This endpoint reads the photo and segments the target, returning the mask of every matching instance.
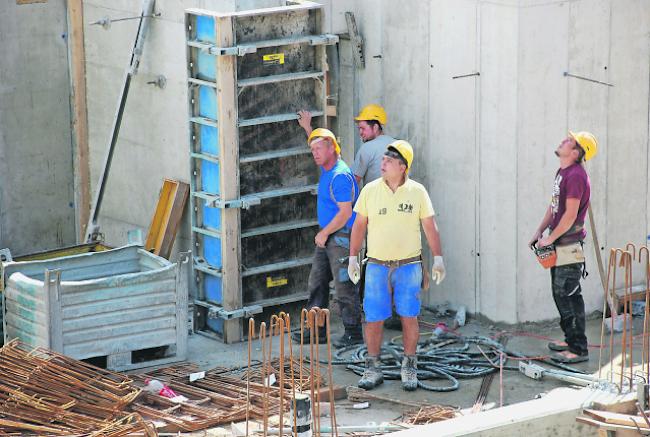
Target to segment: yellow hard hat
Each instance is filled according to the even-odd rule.
[[[405,160],[407,165],[406,174],[410,170],[412,163],[414,155],[413,149],[411,145],[407,141],[401,140],[397,140],[387,145],[387,150],[393,149],[399,153]]]
[[[336,154],[340,155],[341,150],[339,145],[334,134],[330,130],[323,128],[318,128],[313,130],[311,134],[309,135],[307,143],[310,144],[313,139],[320,138],[327,138],[331,139],[335,148]]]
[[[375,104],[369,104],[362,109],[359,114],[355,119],[357,121],[364,121],[373,120],[378,121],[381,125],[385,125],[387,122],[387,115],[383,107],[379,105]]]
[[[585,152],[584,157],[585,161],[588,161],[596,155],[598,151],[598,143],[595,137],[592,133],[584,131],[576,133],[569,131],[569,135],[573,138],[584,151]]]

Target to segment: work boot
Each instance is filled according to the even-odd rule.
[[[417,371],[417,357],[414,355],[410,356],[404,355],[401,368],[401,374],[402,388],[407,391],[412,391],[416,390],[418,386]]]
[[[390,318],[384,321],[384,328],[389,329],[398,331],[402,331],[402,324],[400,316],[393,312],[393,313]]]
[[[364,342],[362,331],[361,327],[346,327],[343,335],[335,340],[333,343],[336,348],[341,348],[358,344],[363,344]]]
[[[327,344],[327,335],[325,327],[320,327],[318,330],[318,344]],[[310,328],[304,328],[303,335],[303,340],[304,344],[310,344]],[[292,339],[297,343],[301,343],[301,335],[300,330],[292,332]],[[313,339],[316,341],[316,338]]]
[[[383,383],[383,373],[379,365],[379,357],[375,356],[367,356],[365,360],[365,369],[361,379],[360,379],[358,383],[358,387],[368,390],[372,389]]]

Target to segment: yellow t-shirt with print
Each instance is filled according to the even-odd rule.
[[[421,239],[421,219],[433,216],[435,213],[429,195],[423,185],[407,178],[405,182],[393,193],[382,177],[366,185],[361,192],[355,206],[354,211],[368,218],[367,256],[385,261],[406,259],[420,255],[422,250]]]

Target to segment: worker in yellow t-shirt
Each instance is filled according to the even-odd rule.
[[[365,290],[363,304],[365,315],[365,340],[368,351],[364,373],[358,384],[361,388],[372,389],[383,382],[383,375],[378,363],[383,334],[383,323],[391,314],[393,302],[402,322],[404,350],[401,372],[402,388],[409,391],[414,390],[418,387],[416,350],[419,334],[417,318],[420,311],[420,293],[425,282],[422,261],[421,229],[423,229],[430,249],[434,257],[432,276],[438,285],[444,278],[445,272],[439,234],[430,197],[423,185],[410,179],[407,175],[413,160],[413,147],[406,141],[398,140],[388,145],[382,160],[381,169],[382,177],[371,182],[362,189],[354,209],[357,214],[351,233],[348,273],[353,282],[360,280],[360,268],[358,255],[367,230],[367,250],[368,262],[365,274]]]

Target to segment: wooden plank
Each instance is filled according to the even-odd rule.
[[[165,179],[160,194],[159,200],[150,226],[145,245],[145,249],[166,259],[169,259],[175,238],[182,216],[189,192],[189,185],[183,182]]]
[[[609,424],[635,427],[635,423],[640,428],[648,429],[650,428],[642,417],[638,416],[611,412],[588,409],[584,409],[583,413],[597,420]]]
[[[236,63],[237,57],[231,56],[221,56],[216,58],[217,66],[217,96],[218,118],[220,126],[218,135],[219,147],[219,155],[221,159],[220,176],[221,198],[227,200],[239,199],[239,143],[237,99],[237,76]],[[243,304],[240,261],[241,257],[240,238],[240,210],[236,208],[227,208],[222,210],[222,256],[223,264],[222,271],[223,307],[227,310],[233,310],[241,308]],[[216,44],[225,47],[235,45],[234,26],[234,21],[232,17],[216,18]],[[225,320],[223,337],[226,344],[241,341],[243,334],[241,319]]]
[[[82,242],[85,236],[85,228],[88,222],[90,211],[90,181],[89,158],[88,123],[86,97],[86,77],[83,20],[83,0],[67,0],[68,44],[71,86],[72,126],[72,133],[74,153],[74,187],[75,197],[77,241]],[[33,2],[35,0],[19,0],[19,3]]]

